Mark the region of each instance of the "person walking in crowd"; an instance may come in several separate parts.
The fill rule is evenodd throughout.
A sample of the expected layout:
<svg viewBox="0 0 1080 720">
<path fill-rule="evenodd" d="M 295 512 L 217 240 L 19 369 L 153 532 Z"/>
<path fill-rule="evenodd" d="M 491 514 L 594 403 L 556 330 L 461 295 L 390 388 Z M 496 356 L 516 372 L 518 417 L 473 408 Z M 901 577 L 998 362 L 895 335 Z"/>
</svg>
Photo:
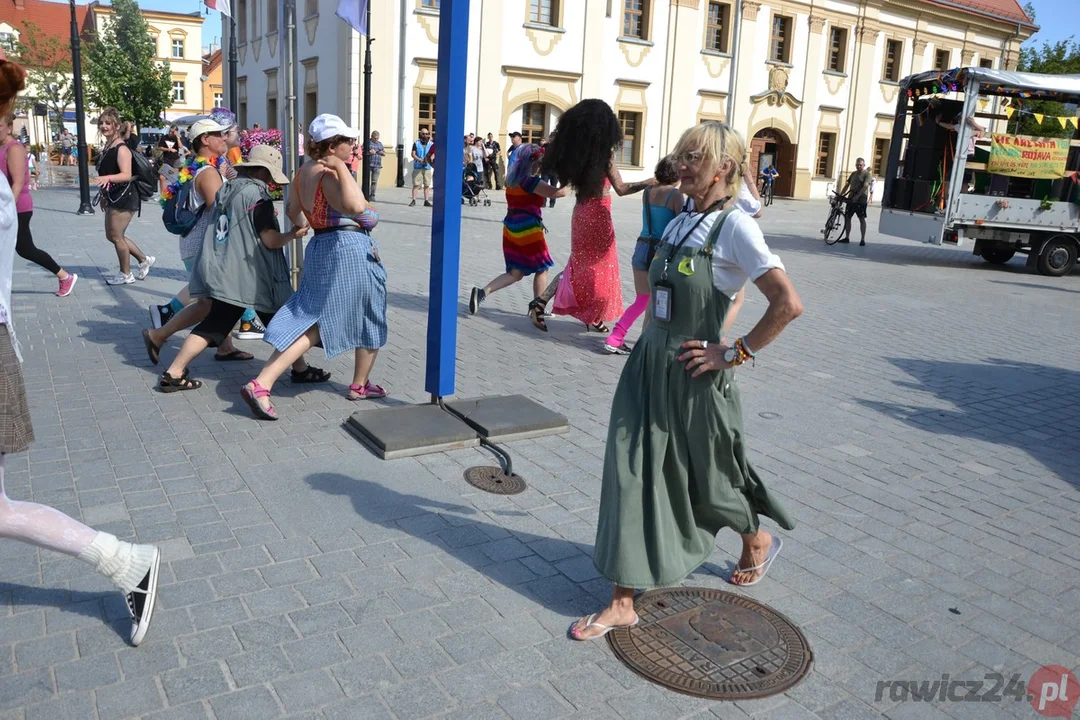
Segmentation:
<svg viewBox="0 0 1080 720">
<path fill-rule="evenodd" d="M 305 136 L 302 123 L 298 122 L 296 131 L 297 135 L 297 142 L 298 164 L 301 165 L 304 163 L 305 155 Z"/>
<path fill-rule="evenodd" d="M 214 204 L 205 211 L 210 217 L 209 227 L 195 256 L 191 279 L 191 296 L 210 305 L 207 314 L 192 330 L 169 368 L 162 373 L 157 387 L 167 393 L 201 388 L 202 383 L 189 377 L 188 365 L 208 347 L 219 347 L 228 342 L 233 327 L 248 307 L 253 307 L 267 323 L 292 294 L 288 268 L 282 248 L 294 239 L 302 238 L 310 228 L 302 224 L 285 233 L 281 233 L 267 186 L 271 183 L 284 186 L 290 180 L 283 174 L 281 153 L 269 146 L 260 145 L 252 148 L 246 161 L 237 167 L 238 177 L 219 190 Z M 327 372 L 307 365 L 302 356 L 293 363 L 292 382 L 325 382 L 331 376 Z"/>
<path fill-rule="evenodd" d="M 557 176 L 554 174 L 549 174 L 542 179 L 553 187 L 558 187 L 559 185 Z M 554 141 L 555 135 L 553 131 L 542 143 L 542 148 Z M 548 206 L 554 209 L 557 197 L 551 197 L 548 201 Z"/>
<path fill-rule="evenodd" d="M 507 159 L 506 166 L 508 171 L 513 162 L 514 154 L 518 147 L 522 146 L 523 139 L 520 132 L 514 131 L 509 134 L 509 137 L 511 145 L 507 152 Z"/>
<path fill-rule="evenodd" d="M 274 316 L 263 339 L 276 348 L 259 375 L 244 386 L 241 393 L 257 417 L 273 421 L 279 417 L 270 402 L 270 394 L 277 379 L 312 347 L 321 343 L 328 359 L 348 350 L 354 350 L 354 375 L 346 397 L 351 400 L 386 397 L 388 391 L 369 380 L 379 350 L 387 341 L 386 302 L 386 272 L 370 232 L 378 224 L 378 216 L 367 203 L 357 183 L 352 178 L 345 164 L 360 133 L 335 115 L 322 114 L 311 122 L 309 154 L 313 159 L 298 171 L 294 192 L 289 193 L 287 212 L 295 227 L 304 225 L 304 215 L 315 233 L 305 252 L 305 269 L 298 290 Z"/>
<path fill-rule="evenodd" d="M 143 253 L 126 232 L 133 218 L 141 209 L 141 199 L 132 181 L 132 153 L 120 136 L 120 117 L 116 108 L 106 107 L 98 118 L 99 131 L 105 139 L 105 148 L 98 160 L 96 183 L 100 188 L 100 204 L 105 213 L 105 228 L 106 238 L 115 248 L 119 265 L 119 273 L 104 277 L 108 285 L 130 284 L 145 278 L 156 261 L 154 257 Z M 132 273 L 131 264 L 132 256 L 138 262 L 137 268 Z"/>
<path fill-rule="evenodd" d="M 666 227 L 682 209 L 684 198 L 678 187 L 678 171 L 674 160 L 670 155 L 659 161 L 653 173 L 657 184 L 644 190 L 642 201 L 642 230 L 637 240 L 631 262 L 636 296 L 634 301 L 619 320 L 605 342 L 604 348 L 608 353 L 624 355 L 629 354 L 631 349 L 625 342 L 626 334 L 637 319 L 646 311 L 650 297 L 648 275 L 653 259 Z"/>
<path fill-rule="evenodd" d="M 135 647 L 142 643 L 150 627 L 156 603 L 161 554 L 155 546 L 147 544 L 137 545 L 122 541 L 112 534 L 95 530 L 52 507 L 32 502 L 16 501 L 7 496 L 4 484 L 4 466 L 7 455 L 26 451 L 35 439 L 20 364 L 22 360 L 13 325 L 11 294 L 13 263 L 18 233 L 16 200 L 5 174 L 0 173 L 0 387 L 3 391 L 0 401 L 0 538 L 20 541 L 35 547 L 62 553 L 85 562 L 107 578 L 125 594 L 131 626 L 127 637 Z M 0 48 L 0 117 L 6 117 L 11 110 L 18 94 L 25 86 L 26 73 L 21 66 L 8 61 Z"/>
<path fill-rule="evenodd" d="M 520 161 L 512 166 L 506 180 L 507 213 L 503 222 L 502 242 L 506 272 L 492 280 L 483 288 L 473 287 L 469 307 L 471 314 L 477 314 L 480 305 L 490 294 L 521 281 L 526 275 L 533 275 L 533 295 L 539 296 L 547 284 L 547 270 L 554 265 L 547 245 L 545 230 L 542 220 L 542 209 L 547 198 L 566 195 L 566 188 L 558 189 L 541 180 L 539 174 L 543 152 L 537 145 L 523 145 L 519 151 L 522 155 Z M 535 326 L 546 332 L 547 328 L 543 315 L 537 312 L 531 303 L 528 311 Z"/>
<path fill-rule="evenodd" d="M 66 127 L 62 129 L 59 140 L 61 151 L 61 166 L 67 166 L 74 165 L 73 146 L 74 148 L 74 138 Z"/>
<path fill-rule="evenodd" d="M 423 192 L 424 206 L 431 207 L 431 194 L 433 174 L 433 167 L 431 161 L 434 151 L 434 142 L 427 128 L 422 128 L 419 133 L 419 139 L 415 141 L 411 154 L 413 162 L 412 189 L 410 206 L 415 206 L 417 190 L 422 188 Z"/>
<path fill-rule="evenodd" d="M 612 331 L 605 322 L 622 316 L 622 293 L 609 190 L 613 189 L 620 196 L 636 193 L 655 183 L 656 179 L 626 184 L 614 162 L 614 149 L 622 140 L 622 132 L 615 114 L 603 100 L 589 99 L 580 102 L 560 117 L 555 141 L 550 143 L 543 160 L 541 175 L 555 174 L 562 186 L 573 185 L 577 194 L 571 225 L 571 255 L 566 267 L 532 305 L 534 312 L 543 313 L 548 301 L 555 297 L 554 313 L 572 316 L 582 321 L 589 330 L 609 335 Z"/>
<path fill-rule="evenodd" d="M 866 246 L 865 239 L 867 225 L 866 220 L 869 194 L 873 179 L 870 171 L 865 168 L 865 161 L 862 157 L 856 159 L 856 169 L 849 176 L 840 194 L 848 199 L 845 214 L 845 223 L 842 237 L 837 242 L 842 243 L 850 243 L 851 220 L 853 215 L 858 216 L 861 234 L 860 246 Z"/>
<path fill-rule="evenodd" d="M 55 275 L 60 283 L 56 296 L 65 297 L 71 293 L 78 279 L 77 274 L 70 273 L 64 269 L 46 252 L 36 247 L 33 240 L 30 225 L 33 214 L 33 200 L 30 193 L 29 156 L 24 145 L 13 137 L 14 113 L 6 113 L 0 116 L 0 171 L 5 177 L 16 200 L 18 229 L 15 250 L 19 256 L 36 264 Z"/>
<path fill-rule="evenodd" d="M 191 229 L 179 239 L 180 256 L 189 275 L 208 229 L 215 216 L 212 210 L 217 194 L 225 182 L 224 169 L 228 163 L 225 157 L 229 127 L 210 118 L 197 121 L 191 128 L 195 156 L 185 170 L 190 179 L 185 180 L 194 184 L 189 195 L 189 210 L 197 213 L 197 219 Z M 163 326 L 142 331 L 149 359 L 157 365 L 160 350 L 168 338 L 204 319 L 210 310 L 211 302 L 205 299 L 187 306 L 171 316 Z M 254 359 L 253 355 L 235 348 L 230 335 L 217 345 L 218 349 L 215 359 L 221 361 L 246 361 Z M 172 195 L 180 192 L 180 185 L 173 185 L 167 190 Z M 151 308 L 152 321 L 155 308 L 161 313 L 158 305 Z"/>
<path fill-rule="evenodd" d="M 369 185 L 366 189 L 366 196 L 369 201 L 375 201 L 379 177 L 381 173 L 383 159 L 386 155 L 384 146 L 380 139 L 380 135 L 378 131 L 372 131 L 369 141 L 367 143 L 367 153 L 369 172 Z"/>
<path fill-rule="evenodd" d="M 488 189 L 502 190 L 504 170 L 500 144 L 494 138 L 493 134 L 489 132 L 485 144 L 485 148 L 487 151 L 484 170 L 485 174 L 485 184 Z"/>
<path fill-rule="evenodd" d="M 692 201 L 668 226 L 650 270 L 654 315 L 623 369 L 613 400 L 605 458 L 594 558 L 595 568 L 615 586 L 608 606 L 573 623 L 568 634 L 577 641 L 598 638 L 615 628 L 639 623 L 633 608 L 634 589 L 677 585 L 715 552 L 715 536 L 724 526 L 742 534 L 743 552 L 729 582 L 742 586 L 754 585 L 764 577 L 783 543 L 760 527 L 760 515 L 772 518 L 782 529 L 793 530 L 793 522 L 747 460 L 734 368 L 757 357 L 803 309 L 779 258 L 770 251 L 756 222 L 731 204 L 747 159 L 744 140 L 724 123 L 708 121 L 686 131 L 674 150 L 682 190 Z M 748 279 L 756 284 L 770 302 L 764 315 L 749 333 L 728 346 L 723 338 L 734 322 L 731 303 Z"/>
</svg>

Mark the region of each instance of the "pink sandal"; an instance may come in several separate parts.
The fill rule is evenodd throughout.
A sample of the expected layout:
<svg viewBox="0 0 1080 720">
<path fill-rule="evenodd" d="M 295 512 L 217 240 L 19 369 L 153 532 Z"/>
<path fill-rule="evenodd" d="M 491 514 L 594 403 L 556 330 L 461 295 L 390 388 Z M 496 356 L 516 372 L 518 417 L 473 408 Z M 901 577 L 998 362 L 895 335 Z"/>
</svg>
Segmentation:
<svg viewBox="0 0 1080 720">
<path fill-rule="evenodd" d="M 261 386 L 259 382 L 253 379 L 250 383 L 251 389 L 246 385 L 241 389 L 241 394 L 255 415 L 259 418 L 269 420 L 279 420 L 274 407 L 263 408 L 258 399 L 270 397 L 270 391 Z"/>
<path fill-rule="evenodd" d="M 368 399 L 378 399 L 387 397 L 388 393 L 382 386 L 374 385 L 369 381 L 363 385 L 350 385 L 349 390 L 351 394 L 347 394 L 347 398 L 351 401 L 356 401 Z"/>
</svg>

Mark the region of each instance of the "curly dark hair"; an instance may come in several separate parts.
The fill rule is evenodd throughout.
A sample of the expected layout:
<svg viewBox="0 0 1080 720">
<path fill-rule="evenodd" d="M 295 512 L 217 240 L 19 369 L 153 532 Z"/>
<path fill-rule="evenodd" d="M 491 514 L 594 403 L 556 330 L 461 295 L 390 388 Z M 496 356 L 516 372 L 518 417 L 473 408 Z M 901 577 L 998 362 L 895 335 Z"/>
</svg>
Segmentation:
<svg viewBox="0 0 1080 720">
<path fill-rule="evenodd" d="M 541 176 L 556 175 L 561 185 L 573 185 L 581 197 L 599 197 L 603 192 L 603 186 L 615 147 L 622 142 L 623 135 L 616 115 L 607 103 L 598 99 L 586 99 L 576 104 L 560 117 L 553 139 L 547 145 L 542 165 Z"/>
</svg>

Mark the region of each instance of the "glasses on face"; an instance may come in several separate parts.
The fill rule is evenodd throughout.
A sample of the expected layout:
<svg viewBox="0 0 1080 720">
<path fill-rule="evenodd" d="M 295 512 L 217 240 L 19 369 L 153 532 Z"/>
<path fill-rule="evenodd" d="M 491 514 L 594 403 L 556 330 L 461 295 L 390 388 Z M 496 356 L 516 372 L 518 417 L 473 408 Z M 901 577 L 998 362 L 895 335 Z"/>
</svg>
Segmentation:
<svg viewBox="0 0 1080 720">
<path fill-rule="evenodd" d="M 673 158 L 677 164 L 694 165 L 699 164 L 704 158 L 704 153 L 697 151 L 691 151 L 678 154 L 673 156 Z"/>
</svg>

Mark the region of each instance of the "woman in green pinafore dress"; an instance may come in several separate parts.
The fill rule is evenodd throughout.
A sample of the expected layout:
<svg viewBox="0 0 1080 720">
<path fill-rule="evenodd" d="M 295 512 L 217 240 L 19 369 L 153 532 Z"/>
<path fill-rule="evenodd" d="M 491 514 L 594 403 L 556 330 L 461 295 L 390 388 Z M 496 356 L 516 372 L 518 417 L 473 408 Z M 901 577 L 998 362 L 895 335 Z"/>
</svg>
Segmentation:
<svg viewBox="0 0 1080 720">
<path fill-rule="evenodd" d="M 600 637 L 613 628 L 637 624 L 633 603 L 633 590 L 677 585 L 714 553 L 716 533 L 726 526 L 743 536 L 743 551 L 729 582 L 745 586 L 759 582 L 780 549 L 781 541 L 759 527 L 759 516 L 771 517 L 782 529 L 793 530 L 794 524 L 747 461 L 735 367 L 751 360 L 802 312 L 802 305 L 778 257 L 770 252 L 754 219 L 733 206 L 746 163 L 746 147 L 740 135 L 722 123 L 709 121 L 685 131 L 675 151 L 682 191 L 691 199 L 682 213 L 669 223 L 649 271 L 652 318 L 627 361 L 614 396 L 606 453 L 593 564 L 614 586 L 612 600 L 602 611 L 581 619 L 569 628 L 572 639 L 584 640 Z M 738 313 L 737 298 L 747 280 L 753 281 L 770 302 L 764 316 L 748 334 L 728 346 L 723 338 Z"/>
</svg>

